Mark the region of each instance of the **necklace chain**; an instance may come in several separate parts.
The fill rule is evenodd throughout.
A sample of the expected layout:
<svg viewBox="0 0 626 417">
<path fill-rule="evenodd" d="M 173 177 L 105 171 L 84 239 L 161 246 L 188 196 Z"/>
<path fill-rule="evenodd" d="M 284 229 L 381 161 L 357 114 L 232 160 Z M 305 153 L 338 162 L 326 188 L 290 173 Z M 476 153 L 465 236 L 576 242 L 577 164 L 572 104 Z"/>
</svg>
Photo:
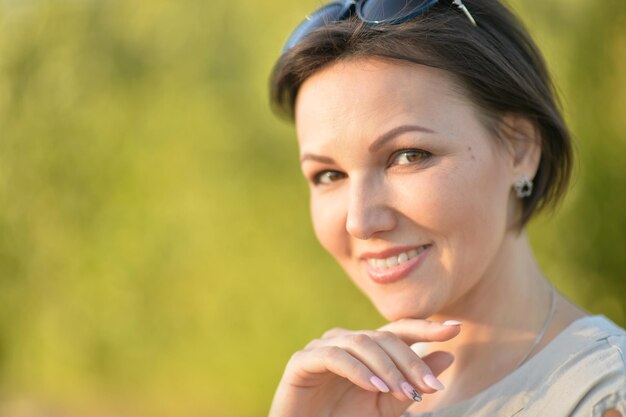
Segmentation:
<svg viewBox="0 0 626 417">
<path fill-rule="evenodd" d="M 555 312 L 556 308 L 556 291 L 553 285 L 548 281 L 550 286 L 551 291 L 550 296 L 550 308 L 547 316 L 544 322 L 541 330 L 535 339 L 530 349 L 514 369 L 518 368 L 526 362 L 539 344 L 543 339 L 548 329 Z"/>
<path fill-rule="evenodd" d="M 553 285 L 548 281 L 551 290 L 550 295 L 550 308 L 547 316 L 539 333 L 535 339 L 530 349 L 514 369 L 517 369 L 527 361 L 535 349 L 543 339 L 548 329 L 553 317 L 556 310 L 556 291 Z M 414 415 L 410 412 L 406 411 L 401 417 L 411 417 Z"/>
</svg>

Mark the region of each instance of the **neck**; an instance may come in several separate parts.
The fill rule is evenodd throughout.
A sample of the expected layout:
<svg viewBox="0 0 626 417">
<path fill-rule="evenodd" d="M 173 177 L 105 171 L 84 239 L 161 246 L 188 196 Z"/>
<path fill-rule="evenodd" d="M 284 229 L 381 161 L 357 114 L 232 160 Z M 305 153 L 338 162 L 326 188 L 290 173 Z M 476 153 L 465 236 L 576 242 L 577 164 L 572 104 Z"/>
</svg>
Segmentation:
<svg viewBox="0 0 626 417">
<path fill-rule="evenodd" d="M 543 275 L 533 255 L 526 234 L 509 233 L 496 257 L 479 282 L 461 298 L 430 318 L 434 321 L 458 320 L 463 322 L 461 333 L 448 342 L 425 344 L 422 356 L 429 351 L 442 350 L 454 354 L 455 362 L 438 378 L 447 386 L 445 390 L 433 395 L 424 396 L 424 400 L 408 410 L 423 412 L 437 409 L 472 397 L 513 372 L 523 358 L 532 350 L 530 357 L 537 353 L 573 321 L 587 314 L 560 295 L 556 295 L 556 311 L 541 342 L 533 349 L 533 344 L 542 330 L 550 311 L 552 287 Z"/>
<path fill-rule="evenodd" d="M 435 321 L 453 319 L 462 321 L 469 326 L 479 326 L 489 333 L 502 328 L 513 329 L 532 332 L 536 327 L 534 317 L 541 323 L 548 312 L 550 293 L 550 284 L 543 275 L 532 253 L 525 232 L 518 235 L 510 233 L 506 238 L 493 263 L 488 267 L 481 280 L 461 298 L 430 318 Z M 467 336 L 475 340 L 475 334 Z M 490 336 L 497 337 L 496 333 Z"/>
<path fill-rule="evenodd" d="M 445 395 L 446 402 L 455 402 L 476 394 L 513 371 L 522 359 L 530 350 L 537 336 L 545 324 L 550 308 L 551 294 L 551 285 L 543 275 L 532 253 L 525 233 L 518 234 L 510 233 L 506 238 L 494 262 L 487 270 L 481 280 L 460 299 L 429 319 L 434 321 L 459 320 L 463 322 L 461 334 L 450 341 L 438 344 L 435 348 L 451 352 L 455 357 L 455 361 L 451 368 L 442 375 L 442 381 L 451 388 Z"/>
</svg>

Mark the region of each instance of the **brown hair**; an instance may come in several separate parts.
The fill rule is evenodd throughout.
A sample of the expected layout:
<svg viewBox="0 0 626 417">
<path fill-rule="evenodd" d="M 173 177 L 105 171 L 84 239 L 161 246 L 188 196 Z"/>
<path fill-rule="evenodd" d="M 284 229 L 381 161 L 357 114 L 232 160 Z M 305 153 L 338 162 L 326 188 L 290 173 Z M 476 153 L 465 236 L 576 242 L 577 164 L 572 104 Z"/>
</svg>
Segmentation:
<svg viewBox="0 0 626 417">
<path fill-rule="evenodd" d="M 355 18 L 334 23 L 309 34 L 294 47 L 282 55 L 275 65 L 271 79 L 271 99 L 274 110 L 293 119 L 296 97 L 303 82 L 314 73 L 327 65 L 340 60 L 356 57 L 378 57 L 383 59 L 398 60 L 439 68 L 452 74 L 471 101 L 480 109 L 489 128 L 495 133 L 495 123 L 505 112 L 524 115 L 536 123 L 540 133 L 542 154 L 531 197 L 522 200 L 521 228 L 536 211 L 548 206 L 554 207 L 565 192 L 569 181 L 572 163 L 571 138 L 555 99 L 556 93 L 540 52 L 519 20 L 498 0 L 464 0 L 465 4 L 476 20 L 478 27 L 474 27 L 466 17 L 448 1 L 442 1 L 419 17 L 398 25 L 368 25 Z"/>
</svg>

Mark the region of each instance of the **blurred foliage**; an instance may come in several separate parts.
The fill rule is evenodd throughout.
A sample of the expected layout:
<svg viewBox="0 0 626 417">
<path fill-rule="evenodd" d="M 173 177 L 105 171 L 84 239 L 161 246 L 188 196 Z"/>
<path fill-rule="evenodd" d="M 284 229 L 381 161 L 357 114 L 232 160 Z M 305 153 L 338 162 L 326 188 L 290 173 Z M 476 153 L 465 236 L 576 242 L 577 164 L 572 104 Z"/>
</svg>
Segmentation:
<svg viewBox="0 0 626 417">
<path fill-rule="evenodd" d="M 293 128 L 271 115 L 267 102 L 267 76 L 287 34 L 319 2 L 276 0 L 261 3 L 193 0 L 143 2 L 130 0 L 0 0 L 0 416 L 264 416 L 288 355 L 331 326 L 361 328 L 379 326 L 383 321 L 315 241 L 308 217 L 307 189 L 298 169 Z M 562 93 L 566 115 L 575 133 L 579 164 L 572 190 L 556 216 L 539 218 L 531 227 L 531 237 L 544 269 L 560 290 L 588 309 L 626 325 L 625 303 L 626 189 L 624 162 L 626 148 L 626 1 L 608 0 L 601 3 L 578 0 L 518 0 L 512 2 L 543 49 Z"/>
</svg>

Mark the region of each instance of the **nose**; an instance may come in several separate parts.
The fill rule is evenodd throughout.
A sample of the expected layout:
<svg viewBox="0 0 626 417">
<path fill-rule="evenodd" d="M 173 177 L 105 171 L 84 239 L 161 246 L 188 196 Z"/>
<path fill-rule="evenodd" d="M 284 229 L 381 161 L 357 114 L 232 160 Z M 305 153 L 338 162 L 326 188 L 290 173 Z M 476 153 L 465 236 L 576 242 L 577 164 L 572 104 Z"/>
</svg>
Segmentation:
<svg viewBox="0 0 626 417">
<path fill-rule="evenodd" d="M 358 239 L 366 240 L 379 233 L 392 230 L 396 225 L 396 215 L 389 202 L 384 187 L 371 182 L 353 179 L 350 185 L 349 199 L 348 204 L 346 222 L 346 229 L 349 234 Z"/>
</svg>

